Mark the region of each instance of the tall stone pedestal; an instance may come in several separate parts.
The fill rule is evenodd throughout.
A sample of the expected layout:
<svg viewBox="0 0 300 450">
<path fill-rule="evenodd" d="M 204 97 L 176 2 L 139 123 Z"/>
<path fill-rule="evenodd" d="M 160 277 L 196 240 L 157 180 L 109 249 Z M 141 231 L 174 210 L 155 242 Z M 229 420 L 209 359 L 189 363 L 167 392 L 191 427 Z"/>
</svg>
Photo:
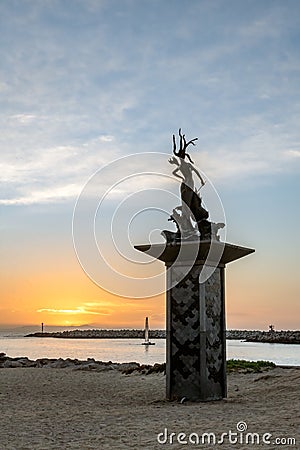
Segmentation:
<svg viewBox="0 0 300 450">
<path fill-rule="evenodd" d="M 191 401 L 205 401 L 222 399 L 227 396 L 226 378 L 225 275 L 225 265 L 230 262 L 254 252 L 255 250 L 229 244 L 214 242 L 214 248 L 221 251 L 215 253 L 221 255 L 220 261 L 214 261 L 214 252 L 210 254 L 211 245 L 210 241 L 203 241 L 199 244 L 191 242 L 172 245 L 157 244 L 136 246 L 135 248 L 159 259 L 165 263 L 167 271 L 167 343 L 166 366 L 167 400 L 180 400 L 184 398 Z M 210 276 L 205 282 L 200 283 L 199 278 L 201 271 L 206 270 L 209 265 L 214 267 Z"/>
</svg>

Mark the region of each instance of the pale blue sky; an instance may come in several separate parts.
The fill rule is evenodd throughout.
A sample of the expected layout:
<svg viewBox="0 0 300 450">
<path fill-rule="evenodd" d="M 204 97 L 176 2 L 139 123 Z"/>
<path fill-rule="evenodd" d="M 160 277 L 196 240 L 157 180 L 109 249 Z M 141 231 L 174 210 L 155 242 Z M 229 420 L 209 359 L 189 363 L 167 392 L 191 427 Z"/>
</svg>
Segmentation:
<svg viewBox="0 0 300 450">
<path fill-rule="evenodd" d="M 189 138 L 198 137 L 197 147 L 191 149 L 194 160 L 215 185 L 223 202 L 226 215 L 228 241 L 256 247 L 257 253 L 247 265 L 253 274 L 271 265 L 277 282 L 282 278 L 278 293 L 281 297 L 289 277 L 279 277 L 280 269 L 275 260 L 279 257 L 285 273 L 292 274 L 294 291 L 289 308 L 295 307 L 300 292 L 296 277 L 299 247 L 299 224 L 300 100 L 300 4 L 298 0 L 171 0 L 7 0 L 0 3 L 0 90 L 1 108 L 0 115 L 1 221 L 2 245 L 7 267 L 23 264 L 17 257 L 10 261 L 11 249 L 20 241 L 24 241 L 28 252 L 36 236 L 50 235 L 56 243 L 70 240 L 70 225 L 75 199 L 86 181 L 99 167 L 127 154 L 146 151 L 172 152 L 171 136 L 181 126 Z"/>
</svg>

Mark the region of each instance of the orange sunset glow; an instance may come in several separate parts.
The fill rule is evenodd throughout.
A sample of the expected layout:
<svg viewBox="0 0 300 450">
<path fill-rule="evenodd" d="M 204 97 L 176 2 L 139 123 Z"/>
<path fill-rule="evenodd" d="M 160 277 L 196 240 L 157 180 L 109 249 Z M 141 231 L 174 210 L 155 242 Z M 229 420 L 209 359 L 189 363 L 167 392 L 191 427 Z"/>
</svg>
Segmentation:
<svg viewBox="0 0 300 450">
<path fill-rule="evenodd" d="M 13 275 L 9 273 L 2 275 L 1 284 L 2 294 L 8 301 L 1 311 L 1 322 L 2 326 L 30 324 L 39 326 L 42 321 L 47 326 L 78 326 L 91 324 L 92 326 L 104 328 L 143 328 L 144 316 L 150 316 L 151 328 L 165 328 L 165 294 L 153 298 L 145 299 L 132 299 L 117 297 L 103 290 L 89 279 L 78 263 L 74 254 L 69 259 L 67 251 L 56 264 L 56 260 L 48 261 L 47 268 L 32 266 L 28 265 L 22 270 L 14 265 L 15 271 Z M 292 326 L 296 319 L 293 311 L 287 311 L 285 305 L 281 300 L 287 294 L 291 300 L 297 296 L 296 286 L 291 285 L 288 291 L 280 282 L 280 277 L 270 285 L 266 274 L 258 271 L 254 278 L 248 274 L 255 271 L 255 254 L 237 264 L 233 264 L 227 268 L 226 279 L 227 327 L 232 328 L 266 328 L 270 317 L 284 327 L 285 323 Z M 259 284 L 260 290 L 254 288 Z M 291 279 L 296 273 L 289 275 Z M 268 303 L 265 298 L 271 299 Z"/>
</svg>

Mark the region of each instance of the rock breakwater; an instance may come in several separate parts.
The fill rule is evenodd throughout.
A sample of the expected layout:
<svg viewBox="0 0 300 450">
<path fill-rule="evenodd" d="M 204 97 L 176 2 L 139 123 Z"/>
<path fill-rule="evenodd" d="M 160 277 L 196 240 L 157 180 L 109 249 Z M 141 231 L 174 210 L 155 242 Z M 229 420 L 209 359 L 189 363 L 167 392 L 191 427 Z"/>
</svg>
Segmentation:
<svg viewBox="0 0 300 450">
<path fill-rule="evenodd" d="M 26 335 L 25 337 L 59 338 L 76 339 L 136 339 L 144 339 L 144 330 L 134 329 L 113 330 L 95 329 L 93 330 L 77 330 L 58 332 L 40 332 Z M 227 330 L 226 335 L 226 339 L 237 340 L 243 340 L 249 342 L 281 343 L 286 344 L 300 344 L 300 331 L 293 331 L 289 330 L 285 331 L 234 330 Z M 150 330 L 149 335 L 150 339 L 166 339 L 166 330 Z"/>
<path fill-rule="evenodd" d="M 226 334 L 227 339 L 243 340 L 249 342 L 275 343 L 290 344 L 300 344 L 300 331 L 293 331 L 289 330 L 285 331 L 276 331 L 242 330 L 228 330 Z"/>
<path fill-rule="evenodd" d="M 59 332 L 47 332 L 41 333 L 41 332 L 29 334 L 24 337 L 40 337 L 44 338 L 51 337 L 55 338 L 96 339 L 123 339 L 134 338 L 143 339 L 145 334 L 145 330 L 135 329 L 112 330 L 100 329 L 96 329 L 92 330 L 75 330 Z M 163 339 L 167 336 L 165 330 L 149 330 L 149 339 Z"/>
<path fill-rule="evenodd" d="M 165 371 L 165 364 L 144 365 L 135 362 L 121 363 L 115 363 L 111 361 L 106 362 L 98 361 L 93 358 L 89 358 L 86 360 L 81 360 L 68 358 L 64 359 L 60 358 L 40 358 L 36 360 L 32 360 L 27 357 L 9 357 L 4 353 L 0 353 L 0 368 L 29 368 L 52 369 L 67 369 L 99 372 L 106 371 L 118 371 L 125 374 L 130 374 L 136 371 L 137 372 L 145 374 L 156 373 L 160 373 Z"/>
</svg>

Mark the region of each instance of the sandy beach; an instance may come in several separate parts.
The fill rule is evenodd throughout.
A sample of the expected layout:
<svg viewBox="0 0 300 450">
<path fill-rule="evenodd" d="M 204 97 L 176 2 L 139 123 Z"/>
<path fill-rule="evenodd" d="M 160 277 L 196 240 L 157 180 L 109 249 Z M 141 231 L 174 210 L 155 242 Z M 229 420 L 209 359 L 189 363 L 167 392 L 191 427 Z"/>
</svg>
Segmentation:
<svg viewBox="0 0 300 450">
<path fill-rule="evenodd" d="M 144 375 L 137 373 L 126 375 L 114 370 L 99 372 L 62 369 L 14 368 L 16 369 L 0 369 L 1 433 L 0 448 L 5 450 L 16 449 L 118 449 L 201 448 L 218 448 L 222 449 L 247 448 L 299 448 L 299 431 L 300 427 L 299 414 L 300 368 L 277 368 L 268 372 L 247 374 L 233 373 L 228 375 L 228 398 L 222 401 L 202 403 L 170 403 L 165 400 L 165 376 L 161 374 Z M 250 445 L 229 443 L 225 436 L 223 444 L 197 444 L 196 434 L 201 437 L 203 433 L 215 433 L 217 442 L 223 433 L 237 432 L 237 425 L 241 421 L 247 423 L 247 431 L 239 433 L 239 439 L 244 439 L 247 432 L 258 433 L 261 440 L 264 433 L 270 433 L 273 437 L 265 437 L 271 444 Z M 296 445 L 275 444 L 275 438 L 283 439 L 296 438 Z M 161 433 L 159 443 L 156 436 Z M 178 434 L 185 433 L 186 437 Z"/>
</svg>

